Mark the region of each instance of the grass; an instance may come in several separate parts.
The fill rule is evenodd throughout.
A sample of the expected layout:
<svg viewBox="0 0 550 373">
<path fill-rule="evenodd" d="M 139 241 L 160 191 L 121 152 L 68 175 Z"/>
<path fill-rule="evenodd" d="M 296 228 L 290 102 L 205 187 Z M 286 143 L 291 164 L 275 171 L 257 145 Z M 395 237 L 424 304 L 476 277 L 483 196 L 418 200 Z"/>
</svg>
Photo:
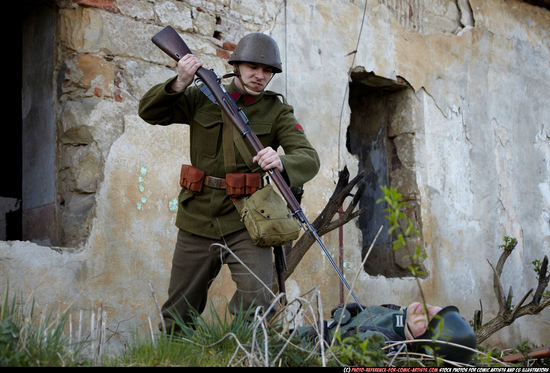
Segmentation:
<svg viewBox="0 0 550 373">
<path fill-rule="evenodd" d="M 307 361 L 314 365 L 320 365 L 316 352 L 312 354 L 311 347 L 301 341 L 285 338 L 285 334 L 289 334 L 288 326 L 280 322 L 269 324 L 257 310 L 246 310 L 234 316 L 229 315 L 227 310 L 220 316 L 211 305 L 208 319 L 195 313 L 193 316 L 194 328 L 190 328 L 177 320 L 177 324 L 181 330 L 174 335 L 159 333 L 153 338 L 142 339 L 134 338 L 134 343 L 119 356 L 107 363 L 116 366 L 201 366 L 218 367 L 229 366 L 233 367 L 256 366 L 299 366 Z"/>
<path fill-rule="evenodd" d="M 10 296 L 9 291 L 9 285 L 6 288 L 0 312 L 0 366 L 20 366 L 24 367 L 33 366 L 78 366 L 87 364 L 86 360 L 81 357 L 83 342 L 71 343 L 64 332 L 66 321 L 66 316 L 56 317 L 54 312 L 36 313 L 34 301 L 29 304 L 23 302 L 22 297 Z"/>
<path fill-rule="evenodd" d="M 33 302 L 26 302 L 20 297 L 10 295 L 6 287 L 0 312 L 0 366 L 43 367 L 55 366 L 74 367 L 92 366 L 133 367 L 247 367 L 274 366 L 279 367 L 340 366 L 431 367 L 452 364 L 425 354 L 407 353 L 403 351 L 399 354 L 388 353 L 388 345 L 379 337 L 360 339 L 354 336 L 342 339 L 338 336 L 332 346 L 319 343 L 320 337 L 310 341 L 299 337 L 292 325 L 296 318 L 302 318 L 305 325 L 318 325 L 322 311 L 318 292 L 311 292 L 311 298 L 302 297 L 292 300 L 288 306 L 282 308 L 273 323 L 268 323 L 257 310 L 249 310 L 234 316 L 227 314 L 219 315 L 212 306 L 209 310 L 209 318 L 194 314 L 195 329 L 181 325 L 181 333 L 170 335 L 159 332 L 148 337 L 135 333 L 129 346 L 115 356 L 97 356 L 96 352 L 102 350 L 99 342 L 106 339 L 93 333 L 76 342 L 69 331 L 67 313 L 59 315 L 53 312 L 38 313 Z M 472 366 L 527 366 L 527 361 L 521 361 L 517 364 L 505 364 L 498 358 L 503 352 L 495 349 L 485 349 L 481 347 L 471 363 Z M 536 347 L 525 342 L 505 353 L 523 352 Z M 529 362 L 530 366 L 548 366 L 550 359 Z"/>
</svg>

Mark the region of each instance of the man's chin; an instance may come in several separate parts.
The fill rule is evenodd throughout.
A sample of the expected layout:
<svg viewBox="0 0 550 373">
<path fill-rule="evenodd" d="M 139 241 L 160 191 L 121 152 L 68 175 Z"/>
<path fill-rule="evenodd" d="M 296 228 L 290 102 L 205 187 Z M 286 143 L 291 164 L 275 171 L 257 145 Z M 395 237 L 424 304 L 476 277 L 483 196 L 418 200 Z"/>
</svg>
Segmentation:
<svg viewBox="0 0 550 373">
<path fill-rule="evenodd" d="M 245 86 L 247 93 L 251 95 L 256 96 L 262 93 L 265 88 L 265 87 L 257 85 L 251 85 L 253 86 L 248 85 L 250 86 Z"/>
<path fill-rule="evenodd" d="M 257 96 L 261 94 L 263 90 L 258 92 L 259 91 L 252 90 L 247 88 L 246 90 L 249 95 L 253 96 Z"/>
</svg>

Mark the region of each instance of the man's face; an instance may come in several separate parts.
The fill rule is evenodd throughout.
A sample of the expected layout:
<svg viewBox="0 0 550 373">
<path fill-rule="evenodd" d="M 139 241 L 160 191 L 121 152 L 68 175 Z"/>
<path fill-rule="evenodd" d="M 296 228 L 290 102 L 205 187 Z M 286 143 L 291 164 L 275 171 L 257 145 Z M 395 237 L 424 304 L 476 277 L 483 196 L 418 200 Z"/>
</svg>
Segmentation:
<svg viewBox="0 0 550 373">
<path fill-rule="evenodd" d="M 239 78 L 235 80 L 237 87 L 247 93 L 247 94 L 255 96 L 260 94 L 266 87 L 273 75 L 273 70 L 270 66 L 259 64 L 245 62 L 238 65 L 238 70 L 240 74 L 240 80 Z"/>
<path fill-rule="evenodd" d="M 409 340 L 417 338 L 426 332 L 427 326 L 430 320 L 442 309 L 441 307 L 433 306 L 426 304 L 428 312 L 428 316 L 427 318 L 422 304 L 418 302 L 414 302 L 407 307 L 406 322 L 405 333 L 405 337 Z"/>
</svg>

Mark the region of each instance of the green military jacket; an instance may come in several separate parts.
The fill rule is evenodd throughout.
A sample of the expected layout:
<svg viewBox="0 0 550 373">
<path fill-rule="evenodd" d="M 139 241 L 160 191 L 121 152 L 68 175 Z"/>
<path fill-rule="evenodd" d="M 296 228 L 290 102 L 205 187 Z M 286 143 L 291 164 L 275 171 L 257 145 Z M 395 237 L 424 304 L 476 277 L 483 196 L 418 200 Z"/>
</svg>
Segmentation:
<svg viewBox="0 0 550 373">
<path fill-rule="evenodd" d="M 140 99 L 139 116 L 150 124 L 167 125 L 174 123 L 190 124 L 190 155 L 192 165 L 205 171 L 207 176 L 225 177 L 225 170 L 222 140 L 222 128 L 223 122 L 220 108 L 212 102 L 195 86 L 190 86 L 182 92 L 173 92 L 170 88 L 173 78 L 152 88 Z M 240 95 L 233 81 L 225 88 L 248 118 L 252 129 L 264 147 L 270 146 L 276 150 L 280 145 L 284 151 L 281 160 L 284 167 L 283 175 L 291 187 L 300 186 L 314 177 L 319 170 L 320 164 L 318 154 L 307 139 L 302 128 L 294 116 L 292 107 L 280 99 L 278 94 L 267 90 L 258 96 Z M 201 193 L 194 194 L 181 190 L 178 199 L 178 207 L 176 226 L 181 229 L 200 236 L 216 239 L 245 228 L 237 211 L 224 190 L 205 187 Z M 243 158 L 234 144 L 237 172 L 251 172 Z"/>
<path fill-rule="evenodd" d="M 339 324 L 340 320 L 336 313 L 332 322 L 327 324 L 325 332 L 325 340 L 330 343 L 335 333 L 339 333 L 342 340 L 349 336 L 355 335 L 360 339 L 364 339 L 374 335 L 380 335 L 384 341 L 400 341 L 405 340 L 404 327 L 406 320 L 406 308 L 403 309 L 395 306 L 376 306 L 367 306 L 361 311 L 355 315 L 348 321 L 343 324 Z M 315 328 L 311 326 L 304 326 L 297 329 L 298 334 L 307 338 L 316 337 L 317 332 Z"/>
</svg>

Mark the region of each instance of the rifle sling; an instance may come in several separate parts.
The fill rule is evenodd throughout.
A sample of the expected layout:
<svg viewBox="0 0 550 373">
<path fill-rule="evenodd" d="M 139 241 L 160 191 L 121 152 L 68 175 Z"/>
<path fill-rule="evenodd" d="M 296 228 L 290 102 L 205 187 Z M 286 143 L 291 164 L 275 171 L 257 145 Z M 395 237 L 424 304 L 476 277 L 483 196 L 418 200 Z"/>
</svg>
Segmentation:
<svg viewBox="0 0 550 373">
<path fill-rule="evenodd" d="M 236 165 L 235 152 L 233 145 L 234 144 L 243 158 L 248 168 L 253 172 L 259 172 L 260 168 L 252 162 L 252 155 L 248 147 L 237 129 L 229 120 L 224 112 L 222 110 L 223 128 L 223 145 L 225 169 L 226 173 L 232 173 L 237 171 Z"/>
<path fill-rule="evenodd" d="M 222 136 L 223 147 L 224 159 L 224 165 L 226 174 L 237 172 L 235 153 L 232 136 L 232 125 L 227 118 L 225 113 L 222 111 L 223 126 L 222 131 L 223 131 Z"/>
</svg>

